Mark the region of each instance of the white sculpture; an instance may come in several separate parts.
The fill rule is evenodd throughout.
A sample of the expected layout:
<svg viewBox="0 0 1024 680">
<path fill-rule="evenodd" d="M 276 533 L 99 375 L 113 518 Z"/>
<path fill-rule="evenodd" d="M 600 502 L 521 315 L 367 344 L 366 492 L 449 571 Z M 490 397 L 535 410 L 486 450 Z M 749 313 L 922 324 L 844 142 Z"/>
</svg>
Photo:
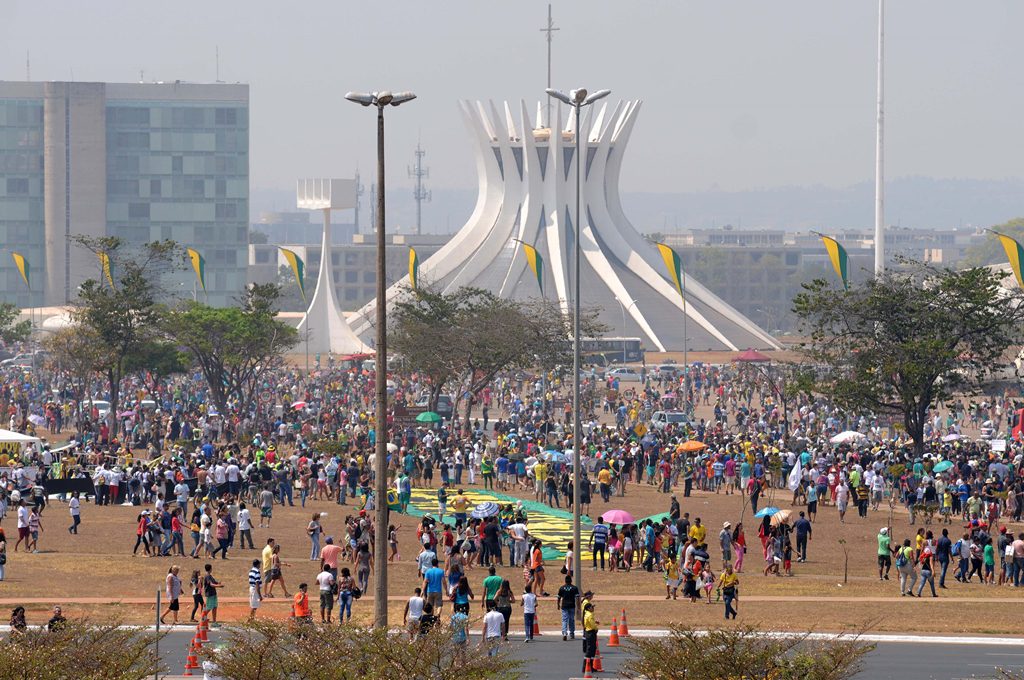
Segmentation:
<svg viewBox="0 0 1024 680">
<path fill-rule="evenodd" d="M 299 179 L 297 183 L 297 207 L 306 209 L 319 210 L 323 213 L 323 232 L 320 265 L 316 287 L 306 313 L 298 327 L 301 348 L 304 342 L 308 352 L 315 353 L 355 354 L 369 351 L 368 346 L 362 342 L 349 326 L 338 303 L 333 273 L 332 259 L 331 210 L 353 208 L 355 204 L 355 180 L 321 179 Z"/>
<path fill-rule="evenodd" d="M 540 103 L 532 124 L 524 102 L 520 102 L 519 125 L 506 101 L 501 111 L 492 103 L 463 101 L 459 106 L 475 147 L 479 186 L 476 207 L 462 229 L 440 250 L 420 265 L 419 281 L 449 290 L 466 284 L 488 289 L 502 296 L 526 299 L 542 294 L 517 240 L 533 245 L 544 256 L 544 296 L 556 299 L 567 312 L 571 293 L 576 185 L 574 116 L 561 128 L 562 110 L 558 106 L 554 127 L 546 125 Z M 621 207 L 618 184 L 625 147 L 642 102 L 622 101 L 610 110 L 607 104 L 583 114 L 583 129 L 589 131 L 584 142 L 582 260 L 582 306 L 600 309 L 600 320 L 611 328 L 607 336 L 639 336 L 659 351 L 683 349 L 682 300 L 668 279 L 658 251 L 630 224 Z M 779 349 L 773 338 L 694 279 L 687 276 L 685 310 L 688 317 L 689 350 L 758 348 Z M 371 332 L 375 302 L 370 302 L 351 317 L 352 328 L 362 337 Z M 388 290 L 388 301 L 408 290 L 407 276 Z"/>
</svg>

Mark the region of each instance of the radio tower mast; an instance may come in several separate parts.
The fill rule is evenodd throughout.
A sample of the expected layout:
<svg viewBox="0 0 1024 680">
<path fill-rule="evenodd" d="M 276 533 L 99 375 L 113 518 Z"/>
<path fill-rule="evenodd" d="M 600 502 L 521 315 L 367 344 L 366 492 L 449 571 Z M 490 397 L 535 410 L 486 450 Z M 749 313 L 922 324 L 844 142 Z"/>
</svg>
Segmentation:
<svg viewBox="0 0 1024 680">
<path fill-rule="evenodd" d="M 355 195 L 354 218 L 354 232 L 358 234 L 360 231 L 359 214 L 361 199 L 365 192 L 365 187 L 361 184 L 359 171 L 357 166 L 354 178 L 355 182 Z"/>
<path fill-rule="evenodd" d="M 431 201 L 432 196 L 430 191 L 424 189 L 423 184 L 423 179 L 429 177 L 429 169 L 422 166 L 422 159 L 425 153 L 418 142 L 415 153 L 416 160 L 414 166 L 408 168 L 409 177 L 416 179 L 416 185 L 413 194 L 417 206 L 416 215 L 416 235 L 422 235 L 422 225 L 421 221 L 422 211 L 422 203 Z"/>
</svg>

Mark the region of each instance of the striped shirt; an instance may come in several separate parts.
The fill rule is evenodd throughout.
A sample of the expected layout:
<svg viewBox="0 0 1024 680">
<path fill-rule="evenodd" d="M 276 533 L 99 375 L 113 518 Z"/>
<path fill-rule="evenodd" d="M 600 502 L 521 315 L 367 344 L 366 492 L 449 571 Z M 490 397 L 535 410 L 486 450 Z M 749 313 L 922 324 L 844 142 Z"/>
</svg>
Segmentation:
<svg viewBox="0 0 1024 680">
<path fill-rule="evenodd" d="M 254 567 L 249 570 L 248 578 L 250 587 L 259 587 L 262 581 L 260 569 L 258 567 Z"/>
<path fill-rule="evenodd" d="M 595 544 L 600 545 L 606 545 L 609 534 L 609 527 L 603 524 L 598 524 L 593 527 L 592 533 L 592 537 Z"/>
</svg>

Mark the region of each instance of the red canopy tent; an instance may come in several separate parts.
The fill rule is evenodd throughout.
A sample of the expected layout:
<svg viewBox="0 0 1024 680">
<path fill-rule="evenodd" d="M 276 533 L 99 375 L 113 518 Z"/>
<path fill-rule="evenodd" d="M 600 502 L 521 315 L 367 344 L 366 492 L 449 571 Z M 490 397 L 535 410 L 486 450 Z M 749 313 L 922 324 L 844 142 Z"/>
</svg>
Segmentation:
<svg viewBox="0 0 1024 680">
<path fill-rule="evenodd" d="M 749 348 L 732 359 L 734 362 L 753 363 L 771 362 L 771 358 L 755 350 Z"/>
</svg>

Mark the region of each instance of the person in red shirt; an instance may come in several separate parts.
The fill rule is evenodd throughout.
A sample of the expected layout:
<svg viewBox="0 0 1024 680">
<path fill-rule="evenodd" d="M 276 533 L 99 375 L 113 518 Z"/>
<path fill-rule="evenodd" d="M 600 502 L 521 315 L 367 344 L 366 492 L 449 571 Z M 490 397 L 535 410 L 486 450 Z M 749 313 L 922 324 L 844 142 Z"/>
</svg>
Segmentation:
<svg viewBox="0 0 1024 680">
<path fill-rule="evenodd" d="M 338 560 L 342 550 L 341 546 L 335 545 L 332 536 L 328 536 L 325 540 L 325 544 L 320 553 L 322 568 L 328 570 L 337 580 L 338 564 Z"/>
</svg>

